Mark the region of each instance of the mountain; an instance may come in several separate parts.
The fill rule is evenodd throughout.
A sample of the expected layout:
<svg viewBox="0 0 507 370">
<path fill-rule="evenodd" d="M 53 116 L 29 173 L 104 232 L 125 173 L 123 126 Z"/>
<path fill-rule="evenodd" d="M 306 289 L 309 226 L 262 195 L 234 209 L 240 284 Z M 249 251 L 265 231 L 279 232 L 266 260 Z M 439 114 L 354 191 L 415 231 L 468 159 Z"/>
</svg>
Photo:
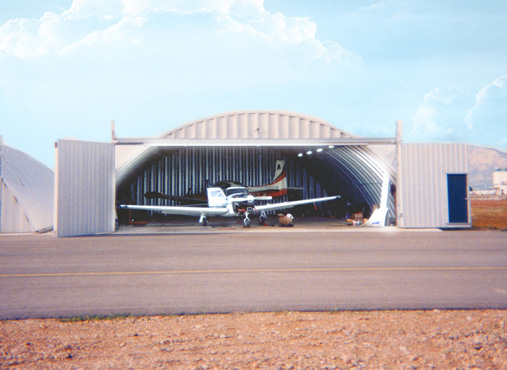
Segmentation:
<svg viewBox="0 0 507 370">
<path fill-rule="evenodd" d="M 471 187 L 475 190 L 479 190 L 492 189 L 493 185 L 493 173 L 496 168 L 507 168 L 507 152 L 497 149 L 469 145 L 469 182 Z"/>
</svg>

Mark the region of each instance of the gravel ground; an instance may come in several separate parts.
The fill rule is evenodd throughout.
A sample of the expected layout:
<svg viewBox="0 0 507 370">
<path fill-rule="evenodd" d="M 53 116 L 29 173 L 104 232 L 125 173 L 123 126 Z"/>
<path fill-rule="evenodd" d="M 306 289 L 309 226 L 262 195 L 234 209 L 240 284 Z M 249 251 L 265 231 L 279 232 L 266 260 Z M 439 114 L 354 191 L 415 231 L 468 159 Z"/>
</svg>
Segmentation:
<svg viewBox="0 0 507 370">
<path fill-rule="evenodd" d="M 186 369 L 360 369 L 507 369 L 507 310 L 485 310 L 455 311 L 436 310 L 431 311 L 399 311 L 247 313 L 180 316 L 124 317 L 109 319 L 90 319 L 74 322 L 55 319 L 40 319 L 0 321 L 0 369 L 144 369 L 163 368 Z"/>
</svg>

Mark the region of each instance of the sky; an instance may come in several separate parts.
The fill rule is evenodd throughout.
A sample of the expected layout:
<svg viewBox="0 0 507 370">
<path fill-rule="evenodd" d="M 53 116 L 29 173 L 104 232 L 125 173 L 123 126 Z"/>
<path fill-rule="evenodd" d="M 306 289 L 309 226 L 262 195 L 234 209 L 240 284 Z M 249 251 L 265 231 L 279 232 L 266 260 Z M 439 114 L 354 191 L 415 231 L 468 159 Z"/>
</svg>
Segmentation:
<svg viewBox="0 0 507 370">
<path fill-rule="evenodd" d="M 0 0 L 0 130 L 4 143 L 27 153 L 54 169 L 54 141 L 66 138 L 107 142 L 111 140 L 111 120 L 116 122 L 116 134 L 120 137 L 148 137 L 158 135 L 192 121 L 229 111 L 248 110 L 290 111 L 316 117 L 354 135 L 368 137 L 395 137 L 395 121 L 403 121 L 403 141 L 408 142 L 461 142 L 507 150 L 507 0 L 315 0 L 309 1 L 269 0 Z"/>
</svg>

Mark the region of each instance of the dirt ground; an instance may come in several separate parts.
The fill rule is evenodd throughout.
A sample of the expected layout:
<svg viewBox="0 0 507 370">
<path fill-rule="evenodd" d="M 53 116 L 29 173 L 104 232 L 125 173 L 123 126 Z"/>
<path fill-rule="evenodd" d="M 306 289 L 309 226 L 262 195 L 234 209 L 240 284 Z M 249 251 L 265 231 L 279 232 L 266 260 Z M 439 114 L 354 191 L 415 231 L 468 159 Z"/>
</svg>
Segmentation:
<svg viewBox="0 0 507 370">
<path fill-rule="evenodd" d="M 426 311 L 297 312 L 200 315 L 187 316 L 127 317 L 92 319 L 75 322 L 57 320 L 14 320 L 0 322 L 0 369 L 146 369 L 163 368 L 186 369 L 451 369 L 507 369 L 507 310 L 445 311 Z"/>
<path fill-rule="evenodd" d="M 472 217 L 472 221 L 474 229 L 500 229 L 507 230 L 507 197 L 503 196 L 504 197 L 486 197 L 476 198 L 472 197 L 471 203 Z"/>
</svg>

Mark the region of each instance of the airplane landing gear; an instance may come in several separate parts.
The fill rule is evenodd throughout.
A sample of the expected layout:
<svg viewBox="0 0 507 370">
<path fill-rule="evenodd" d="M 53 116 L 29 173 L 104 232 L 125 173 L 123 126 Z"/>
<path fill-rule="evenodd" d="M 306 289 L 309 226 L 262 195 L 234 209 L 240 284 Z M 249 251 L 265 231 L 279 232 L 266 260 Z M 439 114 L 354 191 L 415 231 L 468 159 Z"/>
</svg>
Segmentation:
<svg viewBox="0 0 507 370">
<path fill-rule="evenodd" d="M 267 226 L 267 216 L 265 212 L 266 211 L 262 211 L 259 218 L 259 223 L 262 225 Z"/>
<path fill-rule="evenodd" d="M 243 221 L 244 225 L 244 228 L 246 228 L 250 227 L 250 222 L 251 222 L 248 216 L 249 215 L 245 215 L 245 217 Z"/>
<path fill-rule="evenodd" d="M 206 216 L 202 215 L 201 216 L 199 222 L 202 226 L 207 226 L 208 224 L 208 222 Z"/>
</svg>

